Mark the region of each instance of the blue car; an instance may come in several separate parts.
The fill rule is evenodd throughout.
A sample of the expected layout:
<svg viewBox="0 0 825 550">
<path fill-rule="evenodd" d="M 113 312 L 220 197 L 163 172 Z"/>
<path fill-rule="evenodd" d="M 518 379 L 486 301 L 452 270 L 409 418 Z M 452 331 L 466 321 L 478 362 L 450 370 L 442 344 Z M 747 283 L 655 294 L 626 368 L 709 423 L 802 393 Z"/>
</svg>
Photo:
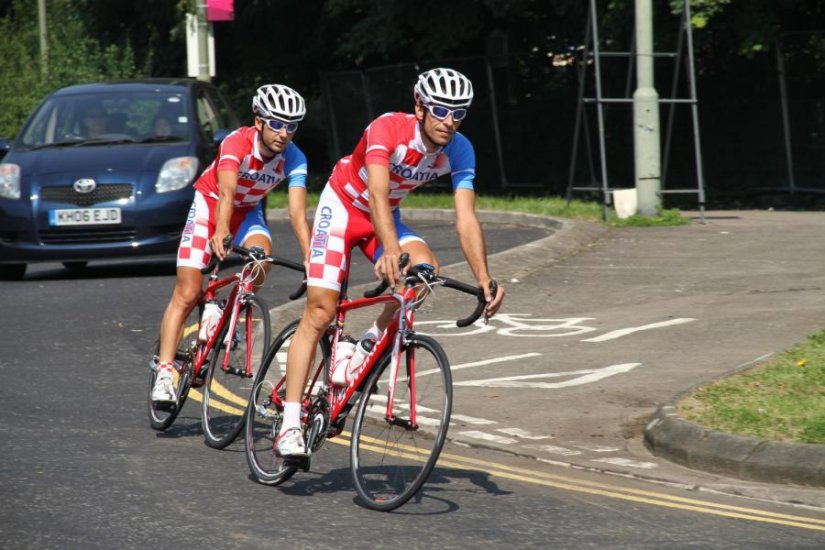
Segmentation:
<svg viewBox="0 0 825 550">
<path fill-rule="evenodd" d="M 61 262 L 68 268 L 83 268 L 89 260 L 161 254 L 175 252 L 194 192 L 192 183 L 213 159 L 220 141 L 240 124 L 226 100 L 212 84 L 190 79 L 152 80 L 75 85 L 56 91 L 40 103 L 12 142 L 0 143 L 0 154 L 6 153 L 0 164 L 0 279 L 21 279 L 29 262 Z"/>
</svg>

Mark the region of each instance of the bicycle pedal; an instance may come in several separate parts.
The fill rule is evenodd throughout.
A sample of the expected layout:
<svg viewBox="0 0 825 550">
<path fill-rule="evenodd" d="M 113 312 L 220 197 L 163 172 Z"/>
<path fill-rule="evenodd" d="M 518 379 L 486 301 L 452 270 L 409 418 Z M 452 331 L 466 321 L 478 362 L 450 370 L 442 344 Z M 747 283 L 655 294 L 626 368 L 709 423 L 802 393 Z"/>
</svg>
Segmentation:
<svg viewBox="0 0 825 550">
<path fill-rule="evenodd" d="M 154 402 L 154 406 L 156 410 L 165 412 L 172 413 L 176 412 L 178 408 L 178 404 L 175 402 Z"/>
<path fill-rule="evenodd" d="M 289 467 L 293 467 L 301 470 L 308 473 L 310 469 L 311 457 L 307 456 L 308 457 L 292 457 L 284 458 L 283 461 L 284 466 Z"/>
</svg>

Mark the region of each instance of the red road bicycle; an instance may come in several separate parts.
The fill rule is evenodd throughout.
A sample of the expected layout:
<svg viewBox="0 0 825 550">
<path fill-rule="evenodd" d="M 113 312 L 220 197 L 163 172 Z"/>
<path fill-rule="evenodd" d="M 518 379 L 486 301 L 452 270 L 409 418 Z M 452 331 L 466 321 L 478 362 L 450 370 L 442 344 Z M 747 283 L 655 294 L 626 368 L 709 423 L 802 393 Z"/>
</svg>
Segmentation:
<svg viewBox="0 0 825 550">
<path fill-rule="evenodd" d="M 473 295 L 478 301 L 475 312 L 456 323 L 463 327 L 471 324 L 483 314 L 486 305 L 483 290 L 452 279 L 436 275 L 432 266 L 423 264 L 409 268 L 400 291 L 384 294 L 386 283 L 366 293 L 364 298 L 351 300 L 346 297 L 346 281 L 342 288 L 335 322 L 319 343 L 303 400 L 302 424 L 307 445 L 312 453 L 320 449 L 326 439 L 342 435 L 350 438 L 351 470 L 358 495 L 369 508 L 388 512 L 402 505 L 417 492 L 432 471 L 446 438 L 452 407 L 452 382 L 448 358 L 437 340 L 414 332 L 415 309 L 433 287 L 443 286 Z M 280 458 L 275 452 L 274 443 L 281 426 L 284 400 L 286 351 L 298 325 L 297 320 L 285 328 L 272 344 L 255 379 L 247 411 L 246 432 L 246 455 L 251 472 L 258 482 L 275 486 L 287 480 L 299 469 L 309 470 L 309 459 Z M 397 301 L 400 307 L 392 321 L 365 359 L 361 368 L 345 387 L 332 384 L 330 365 L 335 365 L 337 344 L 343 333 L 346 314 L 352 310 Z M 351 435 L 343 431 L 346 416 L 357 401 L 357 406 Z M 497 290 L 493 281 L 491 291 Z"/>
<path fill-rule="evenodd" d="M 244 257 L 244 263 L 239 272 L 220 278 L 218 274 L 219 262 L 214 254 L 211 263 L 200 271 L 205 274 L 210 273 L 208 282 L 183 327 L 183 332 L 174 362 L 180 376 L 176 402 L 169 404 L 153 403 L 151 395 L 156 376 L 157 352 L 150 363 L 151 373 L 149 388 L 148 412 L 151 427 L 157 430 L 165 430 L 174 422 L 184 405 L 191 389 L 203 387 L 202 402 L 202 427 L 206 444 L 219 449 L 227 446 L 241 433 L 252 380 L 270 343 L 271 329 L 268 307 L 263 300 L 254 294 L 253 283 L 263 269 L 263 263 L 279 265 L 304 273 L 304 265 L 265 254 L 262 248 L 255 247 L 248 249 L 230 243 L 225 248 Z M 208 304 L 216 304 L 221 308 L 220 317 L 204 321 L 204 311 Z M 289 299 L 296 299 L 305 293 L 305 281 Z M 227 297 L 220 300 L 218 293 L 227 287 L 231 288 Z M 209 323 L 209 329 L 201 330 L 204 323 Z"/>
</svg>

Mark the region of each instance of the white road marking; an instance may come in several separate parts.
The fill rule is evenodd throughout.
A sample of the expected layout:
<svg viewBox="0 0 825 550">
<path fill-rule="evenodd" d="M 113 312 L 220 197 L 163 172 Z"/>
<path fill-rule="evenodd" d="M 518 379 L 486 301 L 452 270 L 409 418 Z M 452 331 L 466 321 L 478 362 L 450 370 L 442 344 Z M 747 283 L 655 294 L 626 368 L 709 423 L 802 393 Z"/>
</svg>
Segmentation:
<svg viewBox="0 0 825 550">
<path fill-rule="evenodd" d="M 697 319 L 689 318 L 679 318 L 671 320 L 617 330 L 595 337 L 581 340 L 583 342 L 601 342 L 619 338 L 635 332 L 683 324 L 695 321 Z"/>
<path fill-rule="evenodd" d="M 593 452 L 601 453 L 604 452 L 613 452 L 620 451 L 620 448 L 591 444 L 587 444 L 571 443 L 570 445 L 577 448 Z"/>
<path fill-rule="evenodd" d="M 641 363 L 624 363 L 596 369 L 589 369 L 556 373 L 549 373 L 484 379 L 454 382 L 453 386 L 466 386 L 508 388 L 521 388 L 554 389 L 581 385 L 598 381 L 607 377 L 627 372 L 641 365 Z M 561 382 L 530 382 L 525 380 L 544 378 L 555 378 L 564 377 L 581 375 L 575 378 Z"/>
<path fill-rule="evenodd" d="M 450 369 L 451 373 L 453 371 L 482 366 L 503 362 L 511 361 L 533 357 L 540 356 L 542 353 L 533 352 L 525 354 L 506 356 L 479 361 L 468 363 L 464 363 L 456 365 L 451 365 Z M 416 378 L 442 372 L 438 369 L 432 369 L 426 371 L 420 372 L 416 374 Z"/>
<path fill-rule="evenodd" d="M 551 436 L 543 435 L 535 435 L 525 430 L 518 428 L 500 428 L 495 431 L 500 432 L 517 437 L 523 439 L 535 440 L 546 439 L 551 439 Z"/>
<path fill-rule="evenodd" d="M 643 469 L 649 469 L 656 468 L 657 464 L 649 462 L 640 462 L 625 458 L 615 457 L 596 459 L 592 462 L 598 462 Z"/>
<path fill-rule="evenodd" d="M 482 425 L 497 424 L 496 421 L 480 418 L 473 417 L 465 415 L 457 414 L 451 414 L 451 420 L 456 421 L 461 421 L 470 424 L 478 425 Z"/>
<path fill-rule="evenodd" d="M 508 444 L 508 445 L 516 443 L 516 440 L 484 432 L 470 430 L 472 431 L 463 431 L 458 433 L 458 435 L 466 437 L 488 441 L 501 444 Z"/>
<path fill-rule="evenodd" d="M 559 446 L 551 445 L 531 445 L 526 447 L 538 450 L 553 454 L 564 456 L 571 456 L 582 455 L 581 451 L 574 450 Z"/>
</svg>

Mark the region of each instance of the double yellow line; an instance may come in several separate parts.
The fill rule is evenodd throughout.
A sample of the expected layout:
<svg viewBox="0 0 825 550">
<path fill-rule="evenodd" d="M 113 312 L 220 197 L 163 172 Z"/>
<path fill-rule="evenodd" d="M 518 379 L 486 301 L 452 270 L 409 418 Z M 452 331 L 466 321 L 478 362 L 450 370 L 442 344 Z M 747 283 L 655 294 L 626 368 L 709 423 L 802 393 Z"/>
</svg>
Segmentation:
<svg viewBox="0 0 825 550">
<path fill-rule="evenodd" d="M 819 519 L 772 512 L 671 495 L 654 491 L 641 490 L 603 483 L 578 479 L 536 470 L 514 467 L 485 460 L 480 460 L 441 452 L 437 466 L 480 471 L 493 476 L 527 483 L 628 501 L 687 511 L 820 531 L 825 531 L 825 519 Z M 395 444 L 396 450 L 389 450 L 384 446 L 365 446 L 369 450 L 378 450 L 395 456 L 424 462 L 430 453 L 411 446 Z M 346 446 L 350 445 L 349 439 L 333 438 L 331 442 Z M 366 443 L 381 443 L 365 438 Z M 343 431 L 342 435 L 348 438 L 352 435 Z"/>
</svg>

